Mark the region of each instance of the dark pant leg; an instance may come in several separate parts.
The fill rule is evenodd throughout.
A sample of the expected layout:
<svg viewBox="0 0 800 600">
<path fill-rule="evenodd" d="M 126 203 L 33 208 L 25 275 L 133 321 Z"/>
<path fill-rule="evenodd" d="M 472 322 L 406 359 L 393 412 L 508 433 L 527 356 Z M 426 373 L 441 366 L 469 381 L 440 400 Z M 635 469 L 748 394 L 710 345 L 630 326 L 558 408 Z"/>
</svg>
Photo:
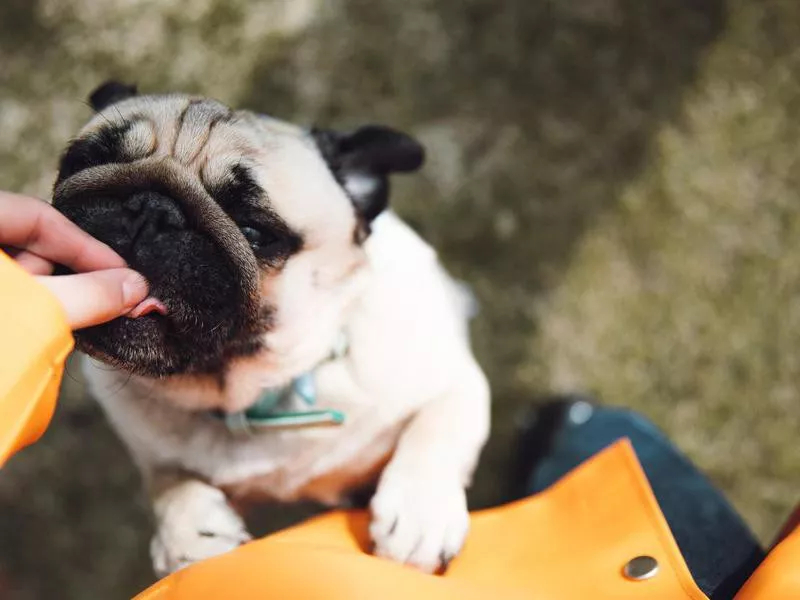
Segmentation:
<svg viewBox="0 0 800 600">
<path fill-rule="evenodd" d="M 718 490 L 670 442 L 654 425 L 637 413 L 624 409 L 598 406 L 590 398 L 576 397 L 553 398 L 533 411 L 520 439 L 518 483 L 514 496 L 520 497 L 541 491 L 587 459 L 620 438 L 629 438 L 642 465 L 662 511 L 698 586 L 713 600 L 731 599 L 764 557 L 764 551 L 741 518 Z"/>
</svg>

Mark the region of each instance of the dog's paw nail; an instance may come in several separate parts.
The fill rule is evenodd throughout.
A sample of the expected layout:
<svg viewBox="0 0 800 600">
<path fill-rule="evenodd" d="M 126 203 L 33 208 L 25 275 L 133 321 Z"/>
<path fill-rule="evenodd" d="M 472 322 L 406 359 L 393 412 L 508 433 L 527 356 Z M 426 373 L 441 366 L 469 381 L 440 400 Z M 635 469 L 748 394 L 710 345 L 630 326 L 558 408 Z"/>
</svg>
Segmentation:
<svg viewBox="0 0 800 600">
<path fill-rule="evenodd" d="M 163 510 L 157 531 L 151 543 L 151 553 L 154 569 L 159 576 L 163 576 L 188 566 L 195 562 L 209 558 L 234 550 L 251 539 L 239 515 L 224 502 L 219 502 L 220 494 L 200 488 L 203 494 L 194 494 L 171 506 L 167 510 Z M 199 488 L 192 488 L 196 493 Z"/>
<path fill-rule="evenodd" d="M 455 484 L 444 486 L 421 481 L 405 481 L 381 487 L 373 500 L 372 507 L 373 519 L 369 530 L 374 543 L 374 554 L 382 557 L 413 566 L 427 573 L 443 572 L 462 547 L 469 527 L 469 517 L 463 488 Z"/>
<path fill-rule="evenodd" d="M 439 566 L 437 570 L 437 574 L 443 574 L 449 569 L 450 563 L 454 560 L 455 556 L 454 554 L 451 554 L 443 550 L 439 557 Z"/>
</svg>

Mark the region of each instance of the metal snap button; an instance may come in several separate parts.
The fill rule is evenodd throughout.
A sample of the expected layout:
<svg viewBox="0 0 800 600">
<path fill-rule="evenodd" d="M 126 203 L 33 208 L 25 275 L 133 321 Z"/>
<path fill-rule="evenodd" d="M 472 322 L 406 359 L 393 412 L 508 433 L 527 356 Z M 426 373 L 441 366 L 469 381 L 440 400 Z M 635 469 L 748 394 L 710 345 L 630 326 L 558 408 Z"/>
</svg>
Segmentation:
<svg viewBox="0 0 800 600">
<path fill-rule="evenodd" d="M 568 411 L 568 418 L 572 425 L 581 425 L 587 422 L 592 416 L 594 412 L 594 407 L 589 403 L 585 401 L 578 401 L 571 405 Z"/>
<path fill-rule="evenodd" d="M 626 578 L 633 581 L 644 581 L 652 578 L 659 572 L 659 565 L 656 559 L 650 556 L 642 555 L 632 559 L 623 567 L 623 573 Z"/>
</svg>

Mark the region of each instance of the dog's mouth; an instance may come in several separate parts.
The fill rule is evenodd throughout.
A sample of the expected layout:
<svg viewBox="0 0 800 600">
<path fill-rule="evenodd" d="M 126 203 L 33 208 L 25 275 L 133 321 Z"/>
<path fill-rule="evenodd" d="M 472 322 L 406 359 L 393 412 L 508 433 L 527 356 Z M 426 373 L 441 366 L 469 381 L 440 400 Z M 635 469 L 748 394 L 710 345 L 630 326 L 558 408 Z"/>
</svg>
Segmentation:
<svg viewBox="0 0 800 600">
<path fill-rule="evenodd" d="M 167 308 L 161 301 L 154 297 L 150 296 L 138 304 L 129 312 L 125 316 L 129 318 L 138 318 L 146 315 L 155 313 L 164 316 L 168 313 Z"/>
<path fill-rule="evenodd" d="M 81 228 L 113 249 L 148 280 L 152 294 L 137 305 L 124 317 L 76 332 L 77 346 L 87 353 L 130 372 L 153 377 L 192 373 L 203 374 L 220 372 L 232 358 L 258 351 L 265 323 L 259 312 L 258 271 L 254 259 L 237 227 L 212 200 L 186 183 L 188 177 L 176 166 L 153 164 L 151 169 L 143 165 L 109 165 L 87 169 L 57 185 L 53 205 Z"/>
</svg>

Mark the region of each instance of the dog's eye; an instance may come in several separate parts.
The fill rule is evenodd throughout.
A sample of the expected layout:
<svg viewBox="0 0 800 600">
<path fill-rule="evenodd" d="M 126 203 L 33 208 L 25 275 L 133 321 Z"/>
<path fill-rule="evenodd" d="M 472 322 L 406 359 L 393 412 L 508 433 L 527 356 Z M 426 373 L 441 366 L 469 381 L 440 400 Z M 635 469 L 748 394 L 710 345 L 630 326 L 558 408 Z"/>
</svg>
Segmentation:
<svg viewBox="0 0 800 600">
<path fill-rule="evenodd" d="M 254 228 L 245 226 L 240 229 L 242 233 L 250 245 L 254 249 L 258 249 L 262 245 L 264 236 L 260 231 Z"/>
<path fill-rule="evenodd" d="M 243 226 L 240 230 L 251 247 L 256 253 L 261 254 L 275 250 L 275 247 L 280 245 L 280 237 L 270 232 L 255 228 L 256 227 Z"/>
<path fill-rule="evenodd" d="M 295 234 L 277 229 L 267 224 L 254 223 L 250 221 L 252 225 L 240 225 L 240 231 L 247 241 L 259 262 L 263 265 L 274 266 L 278 265 L 299 249 L 302 240 Z"/>
</svg>

